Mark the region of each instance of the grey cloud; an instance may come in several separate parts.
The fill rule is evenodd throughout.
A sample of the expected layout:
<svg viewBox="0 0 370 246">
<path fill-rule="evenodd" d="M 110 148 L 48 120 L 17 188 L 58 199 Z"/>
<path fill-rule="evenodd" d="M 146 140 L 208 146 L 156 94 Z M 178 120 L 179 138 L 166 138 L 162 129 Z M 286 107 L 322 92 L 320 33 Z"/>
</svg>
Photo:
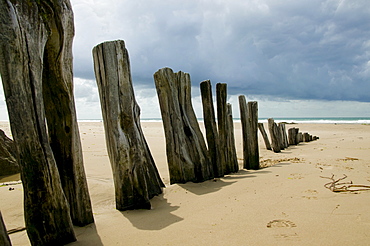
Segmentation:
<svg viewBox="0 0 370 246">
<path fill-rule="evenodd" d="M 152 75 L 160 68 L 167 66 L 176 70 L 182 70 L 191 74 L 193 85 L 197 86 L 202 80 L 211 79 L 212 83 L 228 82 L 230 94 L 244 94 L 267 95 L 299 99 L 351 100 L 370 102 L 369 88 L 370 70 L 370 6 L 366 0 L 352 1 L 315 0 L 295 1 L 275 1 L 271 0 L 259 1 L 157 1 L 94 1 L 72 0 L 75 15 L 76 29 L 74 52 L 75 76 L 89 79 L 93 78 L 91 50 L 94 45 L 107 40 L 124 39 L 130 54 L 133 79 L 134 83 L 152 88 L 154 83 Z"/>
</svg>

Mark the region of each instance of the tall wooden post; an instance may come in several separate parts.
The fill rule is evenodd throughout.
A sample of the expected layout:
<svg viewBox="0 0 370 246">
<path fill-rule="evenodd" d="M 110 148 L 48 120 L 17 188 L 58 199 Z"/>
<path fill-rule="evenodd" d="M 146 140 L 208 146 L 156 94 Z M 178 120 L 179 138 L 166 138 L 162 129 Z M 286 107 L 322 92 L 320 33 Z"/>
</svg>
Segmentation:
<svg viewBox="0 0 370 246">
<path fill-rule="evenodd" d="M 243 150 L 243 168 L 248 169 L 250 169 L 249 148 L 249 144 L 248 137 L 250 137 L 248 133 L 248 110 L 246 100 L 244 95 L 241 95 L 238 97 L 239 101 L 240 116 L 242 129 Z"/>
<path fill-rule="evenodd" d="M 5 246 L 11 246 L 11 242 L 7 232 L 5 224 L 3 220 L 1 212 L 0 213 L 0 245 Z"/>
<path fill-rule="evenodd" d="M 236 152 L 235 147 L 231 146 L 229 140 L 231 132 L 229 129 L 230 125 L 230 120 L 228 119 L 227 98 L 227 83 L 217 83 L 216 86 L 217 111 L 218 125 L 220 145 L 220 158 L 222 165 L 224 174 L 227 174 L 239 171 L 236 169 L 237 163 L 235 163 L 234 158 L 232 153 Z"/>
<path fill-rule="evenodd" d="M 53 0 L 49 7 L 53 9 L 42 13 L 42 17 L 50 31 L 48 39 L 45 45 L 43 65 L 42 84 L 45 112 L 50 143 L 58 169 L 64 193 L 69 203 L 72 221 L 76 225 L 83 226 L 93 222 L 93 215 L 83 163 L 82 149 L 77 121 L 74 98 L 73 87 L 73 82 L 72 45 L 74 33 L 74 25 L 73 14 L 69 0 L 67 1 L 57 1 Z M 47 4 L 41 1 L 39 9 L 45 8 Z M 57 17 L 55 13 L 61 13 Z"/>
<path fill-rule="evenodd" d="M 266 132 L 264 128 L 263 123 L 258 123 L 258 127 L 264 140 L 265 144 L 267 150 L 272 150 L 271 145 Z"/>
<path fill-rule="evenodd" d="M 209 154 L 212 163 L 214 176 L 217 177 L 223 177 L 223 170 L 221 165 L 220 156 L 219 137 L 215 117 L 212 93 L 211 84 L 210 80 L 207 80 L 200 83 L 200 87 L 202 100 L 203 110 L 203 115 L 206 133 L 206 136 Z"/>
<path fill-rule="evenodd" d="M 92 214 L 85 176 L 82 164 L 82 158 L 79 140 L 73 98 L 72 73 L 72 61 L 73 15 L 69 0 L 53 1 L 0 1 L 0 69 L 8 110 L 12 133 L 17 146 L 17 158 L 20 166 L 24 192 L 24 201 L 25 221 L 29 238 L 33 245 L 54 245 L 66 244 L 76 240 L 70 214 L 74 217 L 75 224 L 84 224 L 92 222 Z"/>
<path fill-rule="evenodd" d="M 98 85 L 106 136 L 106 142 L 113 173 L 115 187 L 116 207 L 119 210 L 138 209 L 142 208 L 147 209 L 151 209 L 150 199 L 155 196 L 162 193 L 163 182 L 161 180 L 140 125 L 140 109 L 135 99 L 131 76 L 129 57 L 124 41 L 118 40 L 109 42 L 102 43 L 93 48 L 93 53 L 95 74 Z"/>
<path fill-rule="evenodd" d="M 247 167 L 247 169 L 251 169 L 258 170 L 260 167 L 259 162 L 259 158 L 258 137 L 258 104 L 256 101 L 252 101 L 247 103 L 248 109 L 248 141 L 249 149 L 248 147 L 249 155 L 248 153 L 249 159 L 249 167 Z"/>
<path fill-rule="evenodd" d="M 271 140 L 271 145 L 274 152 L 277 153 L 281 152 L 280 144 L 279 140 L 279 136 L 277 127 L 276 123 L 275 123 L 273 118 L 269 118 L 268 120 L 268 124 Z"/>
<path fill-rule="evenodd" d="M 228 148 L 229 154 L 228 152 L 229 157 L 231 172 L 235 172 L 234 173 L 239 171 L 239 167 L 237 158 L 235 142 L 234 129 L 233 119 L 232 110 L 232 105 L 229 103 L 227 103 L 227 111 L 228 123 L 228 127 L 229 131 L 227 135 L 228 143 Z"/>
<path fill-rule="evenodd" d="M 166 148 L 171 184 L 176 183 L 185 183 L 189 181 L 200 182 L 213 178 L 213 170 L 204 138 L 200 130 L 191 102 L 191 83 L 189 74 L 181 72 L 175 73 L 169 68 L 163 68 L 154 73 L 154 78 L 160 105 L 166 140 Z"/>
</svg>

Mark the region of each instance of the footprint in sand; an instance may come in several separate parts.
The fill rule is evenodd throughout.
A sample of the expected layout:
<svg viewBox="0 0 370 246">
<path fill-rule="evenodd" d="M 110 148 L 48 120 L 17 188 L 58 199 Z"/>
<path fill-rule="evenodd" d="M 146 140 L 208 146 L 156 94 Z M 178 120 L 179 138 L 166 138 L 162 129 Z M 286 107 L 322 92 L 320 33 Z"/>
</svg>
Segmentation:
<svg viewBox="0 0 370 246">
<path fill-rule="evenodd" d="M 304 193 L 308 194 L 301 197 L 304 198 L 311 200 L 311 199 L 316 200 L 318 199 L 317 196 L 314 195 L 318 194 L 317 190 L 313 190 L 309 189 L 310 190 L 306 190 Z"/>
<path fill-rule="evenodd" d="M 287 220 L 273 220 L 267 223 L 267 228 L 289 228 L 296 227 L 295 223 L 292 222 Z"/>
</svg>

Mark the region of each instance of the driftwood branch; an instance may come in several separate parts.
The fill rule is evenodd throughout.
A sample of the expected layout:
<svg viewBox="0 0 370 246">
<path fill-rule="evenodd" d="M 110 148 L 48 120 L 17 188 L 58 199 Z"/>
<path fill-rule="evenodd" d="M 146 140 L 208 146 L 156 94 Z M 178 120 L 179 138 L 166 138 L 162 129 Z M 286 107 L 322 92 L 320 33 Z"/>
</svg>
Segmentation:
<svg viewBox="0 0 370 246">
<path fill-rule="evenodd" d="M 347 178 L 346 174 L 345 176 L 345 173 L 343 177 L 338 179 L 334 179 L 334 173 L 331 177 L 327 177 L 321 176 L 319 177 L 331 180 L 331 182 L 324 184 L 324 187 L 334 192 L 350 192 L 363 191 L 370 190 L 370 186 L 368 185 L 357 185 L 352 183 L 352 181 L 346 182 L 339 182 Z"/>
</svg>

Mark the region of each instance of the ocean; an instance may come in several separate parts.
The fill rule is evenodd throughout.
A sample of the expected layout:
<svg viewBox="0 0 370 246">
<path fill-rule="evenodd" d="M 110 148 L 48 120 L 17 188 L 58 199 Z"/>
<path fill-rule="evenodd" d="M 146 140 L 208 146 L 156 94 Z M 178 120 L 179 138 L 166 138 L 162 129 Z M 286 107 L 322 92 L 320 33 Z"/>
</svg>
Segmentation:
<svg viewBox="0 0 370 246">
<path fill-rule="evenodd" d="M 370 117 L 314 117 L 310 118 L 290 117 L 286 117 L 280 118 L 278 117 L 273 119 L 278 123 L 280 122 L 295 123 L 307 123 L 328 124 L 370 124 Z M 142 117 L 141 122 L 162 122 L 161 118 L 143 118 Z M 79 122 L 100 122 L 103 120 L 101 119 L 80 119 Z M 264 123 L 266 123 L 268 118 L 259 118 L 259 122 Z M 234 121 L 240 121 L 240 118 L 234 118 Z M 203 118 L 198 118 L 199 121 L 203 121 Z"/>
</svg>

